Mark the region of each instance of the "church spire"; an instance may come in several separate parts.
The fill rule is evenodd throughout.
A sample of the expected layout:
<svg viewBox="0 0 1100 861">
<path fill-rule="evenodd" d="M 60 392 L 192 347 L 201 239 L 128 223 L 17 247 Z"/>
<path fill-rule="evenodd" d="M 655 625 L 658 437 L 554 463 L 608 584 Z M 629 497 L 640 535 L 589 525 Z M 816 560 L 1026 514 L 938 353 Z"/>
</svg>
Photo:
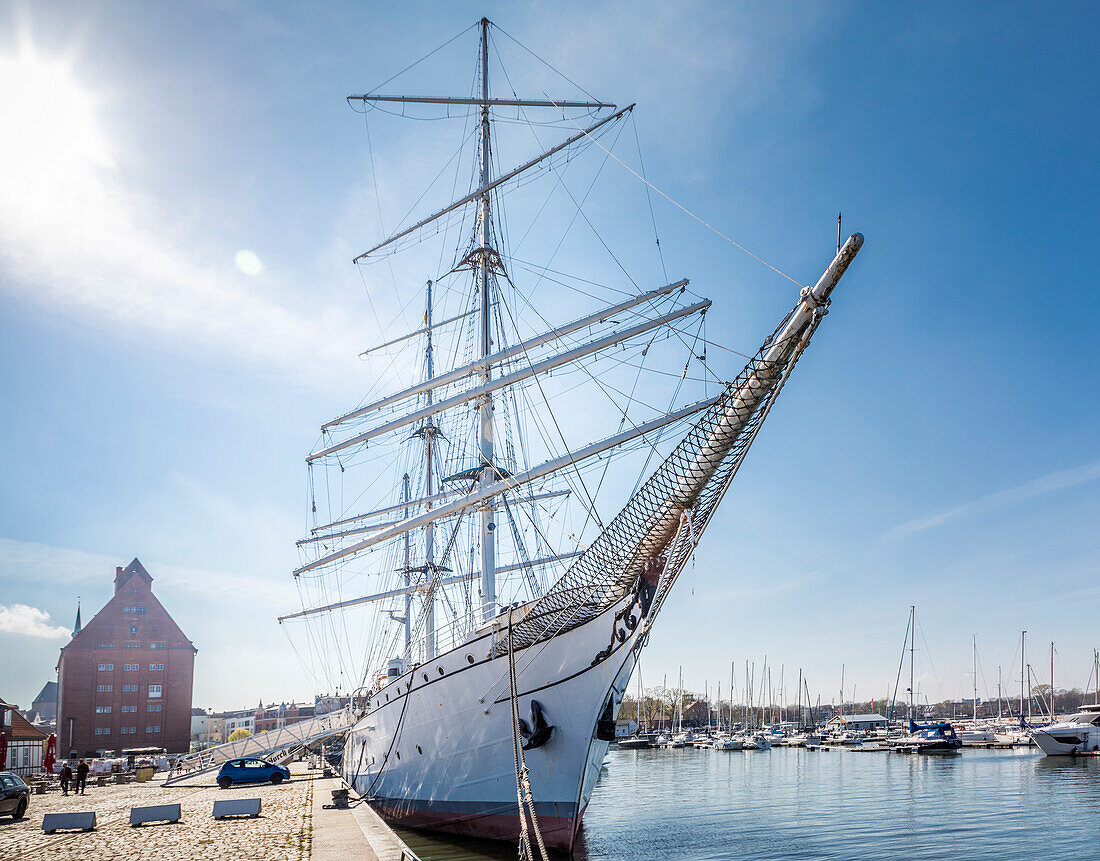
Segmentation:
<svg viewBox="0 0 1100 861">
<path fill-rule="evenodd" d="M 79 634 L 82 628 L 80 606 L 80 599 L 78 595 L 78 608 L 77 610 L 74 628 L 72 634 L 74 637 Z"/>
</svg>

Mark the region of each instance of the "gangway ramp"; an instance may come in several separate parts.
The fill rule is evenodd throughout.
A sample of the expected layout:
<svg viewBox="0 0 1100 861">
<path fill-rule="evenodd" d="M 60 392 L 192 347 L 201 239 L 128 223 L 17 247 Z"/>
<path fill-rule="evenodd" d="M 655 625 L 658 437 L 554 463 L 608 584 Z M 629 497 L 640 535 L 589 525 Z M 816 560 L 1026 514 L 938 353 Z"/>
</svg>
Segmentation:
<svg viewBox="0 0 1100 861">
<path fill-rule="evenodd" d="M 340 710 L 254 735 L 234 742 L 230 742 L 180 757 L 162 785 L 166 786 L 201 775 L 221 766 L 225 761 L 246 757 L 253 757 L 278 762 L 286 761 L 299 748 L 345 734 L 356 721 L 350 706 Z"/>
</svg>

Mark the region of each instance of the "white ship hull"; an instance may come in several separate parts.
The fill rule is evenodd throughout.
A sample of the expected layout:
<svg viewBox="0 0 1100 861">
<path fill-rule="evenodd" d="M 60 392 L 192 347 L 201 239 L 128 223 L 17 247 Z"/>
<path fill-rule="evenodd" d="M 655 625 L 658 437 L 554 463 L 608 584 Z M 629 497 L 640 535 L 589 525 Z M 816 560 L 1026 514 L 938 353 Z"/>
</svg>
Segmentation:
<svg viewBox="0 0 1100 861">
<path fill-rule="evenodd" d="M 389 822 L 405 826 L 504 840 L 518 838 L 519 824 L 507 655 L 489 658 L 493 634 L 485 634 L 396 679 L 372 697 L 370 711 L 352 728 L 344 751 L 344 778 Z M 635 664 L 635 646 L 644 624 L 629 632 L 619 623 L 617 627 L 627 635 L 603 661 L 592 662 L 611 643 L 619 603 L 587 624 L 515 653 L 520 715 L 531 724 L 531 701 L 537 699 L 553 731 L 547 744 L 524 752 L 540 827 L 547 846 L 571 848 L 610 742 L 596 740 L 596 726 L 612 689 L 615 715 Z"/>
</svg>

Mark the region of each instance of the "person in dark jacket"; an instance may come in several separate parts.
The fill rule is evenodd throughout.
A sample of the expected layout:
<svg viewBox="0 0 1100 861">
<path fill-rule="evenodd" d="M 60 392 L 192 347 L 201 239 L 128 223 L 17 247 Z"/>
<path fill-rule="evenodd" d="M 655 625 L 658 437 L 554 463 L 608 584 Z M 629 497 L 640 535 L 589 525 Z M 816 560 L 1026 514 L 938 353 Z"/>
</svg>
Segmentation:
<svg viewBox="0 0 1100 861">
<path fill-rule="evenodd" d="M 68 763 L 64 763 L 59 772 L 59 778 L 61 787 L 64 795 L 68 795 L 69 788 L 73 775 L 72 770 Z"/>
<path fill-rule="evenodd" d="M 80 759 L 76 771 L 76 791 L 80 794 L 85 794 L 85 789 L 89 767 L 84 759 Z"/>
</svg>

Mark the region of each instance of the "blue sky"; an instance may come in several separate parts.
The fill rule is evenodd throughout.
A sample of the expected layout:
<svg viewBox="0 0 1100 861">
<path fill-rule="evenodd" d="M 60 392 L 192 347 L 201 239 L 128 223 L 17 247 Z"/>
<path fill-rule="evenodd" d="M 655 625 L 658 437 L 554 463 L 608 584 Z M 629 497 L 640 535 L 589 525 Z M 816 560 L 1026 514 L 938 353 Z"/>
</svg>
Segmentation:
<svg viewBox="0 0 1100 861">
<path fill-rule="evenodd" d="M 0 648 L 22 658 L 0 672 L 0 695 L 25 705 L 50 676 L 80 594 L 87 616 L 109 597 L 114 566 L 140 556 L 158 593 L 199 648 L 195 704 L 223 707 L 312 695 L 314 686 L 273 617 L 299 605 L 289 574 L 306 520 L 304 462 L 322 421 L 357 403 L 371 385 L 357 356 L 397 307 L 389 279 L 348 264 L 379 233 L 363 123 L 343 97 L 372 87 L 485 14 L 596 95 L 639 104 L 634 116 L 650 180 L 719 229 L 804 283 L 814 280 L 831 256 L 837 210 L 868 242 L 663 614 L 642 663 L 647 687 L 684 665 L 685 683 L 700 689 L 749 659 L 805 674 L 824 702 L 839 695 L 842 664 L 849 696 L 881 698 L 893 681 L 910 603 L 919 606 L 921 691 L 933 700 L 968 692 L 971 635 L 977 633 L 986 690 L 994 691 L 998 664 L 1016 690 L 1019 630 L 1029 630 L 1029 657 L 1044 681 L 1054 640 L 1058 685 L 1085 685 L 1096 635 L 1100 453 L 1096 450 L 1098 349 L 1090 299 L 1098 273 L 1096 11 L 1091 5 L 893 4 L 330 4 L 324 7 L 226 2 L 178 6 L 40 2 L 0 8 L 0 83 L 5 143 L 0 143 L 0 441 Z M 752 350 L 794 300 L 794 287 L 658 198 L 654 210 L 669 273 L 715 301 L 709 335 L 740 350 Z M 371 138 L 387 204 L 412 203 L 416 178 L 442 149 L 433 122 Z M 470 36 L 393 86 L 415 92 L 466 88 L 475 50 Z M 661 283 L 646 216 L 609 229 L 636 277 Z M 607 168 L 605 192 L 643 195 L 628 173 Z M 257 256 L 261 269 L 249 275 L 235 261 L 242 249 Z M 558 261 L 576 272 L 591 264 L 579 257 Z"/>
</svg>

